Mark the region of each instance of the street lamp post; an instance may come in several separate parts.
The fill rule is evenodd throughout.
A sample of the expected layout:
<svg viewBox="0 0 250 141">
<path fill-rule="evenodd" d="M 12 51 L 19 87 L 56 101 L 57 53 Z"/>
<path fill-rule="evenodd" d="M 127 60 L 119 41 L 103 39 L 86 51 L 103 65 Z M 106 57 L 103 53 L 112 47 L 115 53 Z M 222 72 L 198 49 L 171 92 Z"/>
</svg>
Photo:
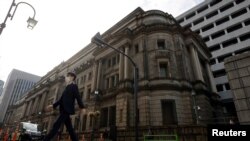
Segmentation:
<svg viewBox="0 0 250 141">
<path fill-rule="evenodd" d="M 200 111 L 200 106 L 197 105 L 196 100 L 195 98 L 196 94 L 194 90 L 193 91 L 192 89 L 191 94 L 193 101 L 193 107 L 195 114 L 196 125 L 197 124 L 199 124 L 199 121 L 200 117 L 198 111 L 199 109 Z"/>
<path fill-rule="evenodd" d="M 33 29 L 35 25 L 36 25 L 38 21 L 35 20 L 36 11 L 35 11 L 34 7 L 30 4 L 26 2 L 20 2 L 16 4 L 15 1 L 16 0 L 12 0 L 14 1 L 12 2 L 8 12 L 5 18 L 3 23 L 0 24 L 0 36 L 3 30 L 6 26 L 7 19 L 10 17 L 11 19 L 12 20 L 16 11 L 17 8 L 19 4 L 25 4 L 29 6 L 33 9 L 34 13 L 33 17 L 31 18 L 30 16 L 28 20 L 27 19 L 28 26 L 26 26 L 30 29 Z M 11 14 L 11 11 L 14 6 L 15 8 L 13 14 Z"/>
<path fill-rule="evenodd" d="M 101 47 L 105 47 L 105 46 L 110 48 L 123 55 L 128 58 L 133 65 L 134 69 L 134 90 L 133 88 L 134 92 L 134 105 L 135 103 L 134 107 L 135 115 L 134 119 L 135 129 L 135 141 L 139 141 L 138 134 L 138 106 L 137 97 L 138 81 L 138 68 L 136 64 L 132 59 L 131 57 L 130 57 L 126 54 L 118 49 L 115 48 L 110 45 L 103 40 L 99 32 L 91 39 L 91 42 L 96 44 L 97 45 Z"/>
<path fill-rule="evenodd" d="M 91 137 L 91 141 L 94 141 L 96 126 L 96 121 L 98 117 L 100 114 L 100 113 L 97 109 L 96 111 L 96 106 L 97 102 L 99 99 L 99 93 L 100 95 L 99 90 L 95 90 L 94 93 L 94 108 L 92 112 L 89 112 L 89 117 L 90 115 L 92 119 L 91 122 L 92 126 Z"/>
</svg>

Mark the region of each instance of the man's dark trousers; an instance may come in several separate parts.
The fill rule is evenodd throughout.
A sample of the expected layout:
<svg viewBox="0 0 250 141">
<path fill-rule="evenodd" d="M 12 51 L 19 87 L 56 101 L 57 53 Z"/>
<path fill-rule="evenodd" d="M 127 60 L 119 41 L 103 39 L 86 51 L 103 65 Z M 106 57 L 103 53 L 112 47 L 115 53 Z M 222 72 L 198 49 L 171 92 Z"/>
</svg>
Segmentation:
<svg viewBox="0 0 250 141">
<path fill-rule="evenodd" d="M 44 141 L 50 141 L 52 139 L 55 134 L 56 136 L 56 134 L 63 123 L 64 123 L 70 135 L 72 141 L 78 141 L 78 139 L 76 135 L 72 126 L 71 120 L 70 119 L 70 115 L 66 113 L 61 113 L 57 120 L 54 124 L 52 129 L 49 133 L 45 138 Z"/>
</svg>

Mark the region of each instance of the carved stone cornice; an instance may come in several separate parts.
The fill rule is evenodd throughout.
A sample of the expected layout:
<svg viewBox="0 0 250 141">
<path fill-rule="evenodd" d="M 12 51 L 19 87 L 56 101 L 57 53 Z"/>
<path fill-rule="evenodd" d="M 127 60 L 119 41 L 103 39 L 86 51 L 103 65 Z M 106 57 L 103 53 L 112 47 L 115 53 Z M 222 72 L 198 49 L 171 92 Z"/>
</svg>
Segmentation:
<svg viewBox="0 0 250 141">
<path fill-rule="evenodd" d="M 95 59 L 91 59 L 83 63 L 79 66 L 75 68 L 74 67 L 74 71 L 77 75 L 78 74 L 90 68 L 94 65 L 95 61 Z"/>
<path fill-rule="evenodd" d="M 182 33 L 183 31 L 183 30 L 180 26 L 176 25 L 172 25 L 160 23 L 156 24 L 146 25 L 142 25 L 138 27 L 133 30 L 133 36 L 136 36 L 140 34 L 147 34 L 152 33 L 154 32 L 159 33 L 159 31 L 163 32 L 178 33 Z"/>
</svg>

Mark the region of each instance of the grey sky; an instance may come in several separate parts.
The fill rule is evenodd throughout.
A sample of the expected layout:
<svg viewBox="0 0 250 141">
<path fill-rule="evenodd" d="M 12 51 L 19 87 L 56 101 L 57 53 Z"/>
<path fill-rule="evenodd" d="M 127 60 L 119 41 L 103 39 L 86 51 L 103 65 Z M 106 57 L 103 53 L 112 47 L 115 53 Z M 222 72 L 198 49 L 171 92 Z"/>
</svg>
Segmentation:
<svg viewBox="0 0 250 141">
<path fill-rule="evenodd" d="M 13 68 L 21 70 L 41 76 L 45 75 L 49 71 L 62 62 L 72 56 L 88 44 L 89 44 L 92 36 L 97 32 L 103 33 L 105 31 L 139 6 L 144 10 L 158 9 L 173 15 L 175 17 L 196 5 L 205 0 L 92 0 L 90 1 L 80 0 L 16 0 L 16 2 L 24 1 L 32 4 L 35 8 L 37 13 L 36 18 L 39 22 L 33 31 L 26 28 L 27 24 L 26 21 L 29 16 L 33 16 L 33 12 L 31 8 L 26 5 L 20 5 L 17 10 L 13 21 L 7 20 L 7 26 L 0 37 L 0 79 L 6 81 L 8 75 Z M 0 23 L 2 23 L 6 15 L 12 0 L 0 0 Z"/>
</svg>

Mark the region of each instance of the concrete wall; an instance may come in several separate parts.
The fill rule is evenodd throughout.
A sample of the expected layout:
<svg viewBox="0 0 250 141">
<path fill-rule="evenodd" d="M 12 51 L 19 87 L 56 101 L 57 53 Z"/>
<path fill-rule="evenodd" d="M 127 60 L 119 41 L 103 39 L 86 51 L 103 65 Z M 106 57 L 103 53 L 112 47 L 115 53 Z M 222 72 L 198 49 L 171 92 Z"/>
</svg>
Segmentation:
<svg viewBox="0 0 250 141">
<path fill-rule="evenodd" d="M 250 52 L 249 52 L 231 57 L 225 60 L 225 66 L 230 85 L 232 90 L 233 98 L 237 113 L 239 120 L 240 124 L 250 124 Z"/>
</svg>

